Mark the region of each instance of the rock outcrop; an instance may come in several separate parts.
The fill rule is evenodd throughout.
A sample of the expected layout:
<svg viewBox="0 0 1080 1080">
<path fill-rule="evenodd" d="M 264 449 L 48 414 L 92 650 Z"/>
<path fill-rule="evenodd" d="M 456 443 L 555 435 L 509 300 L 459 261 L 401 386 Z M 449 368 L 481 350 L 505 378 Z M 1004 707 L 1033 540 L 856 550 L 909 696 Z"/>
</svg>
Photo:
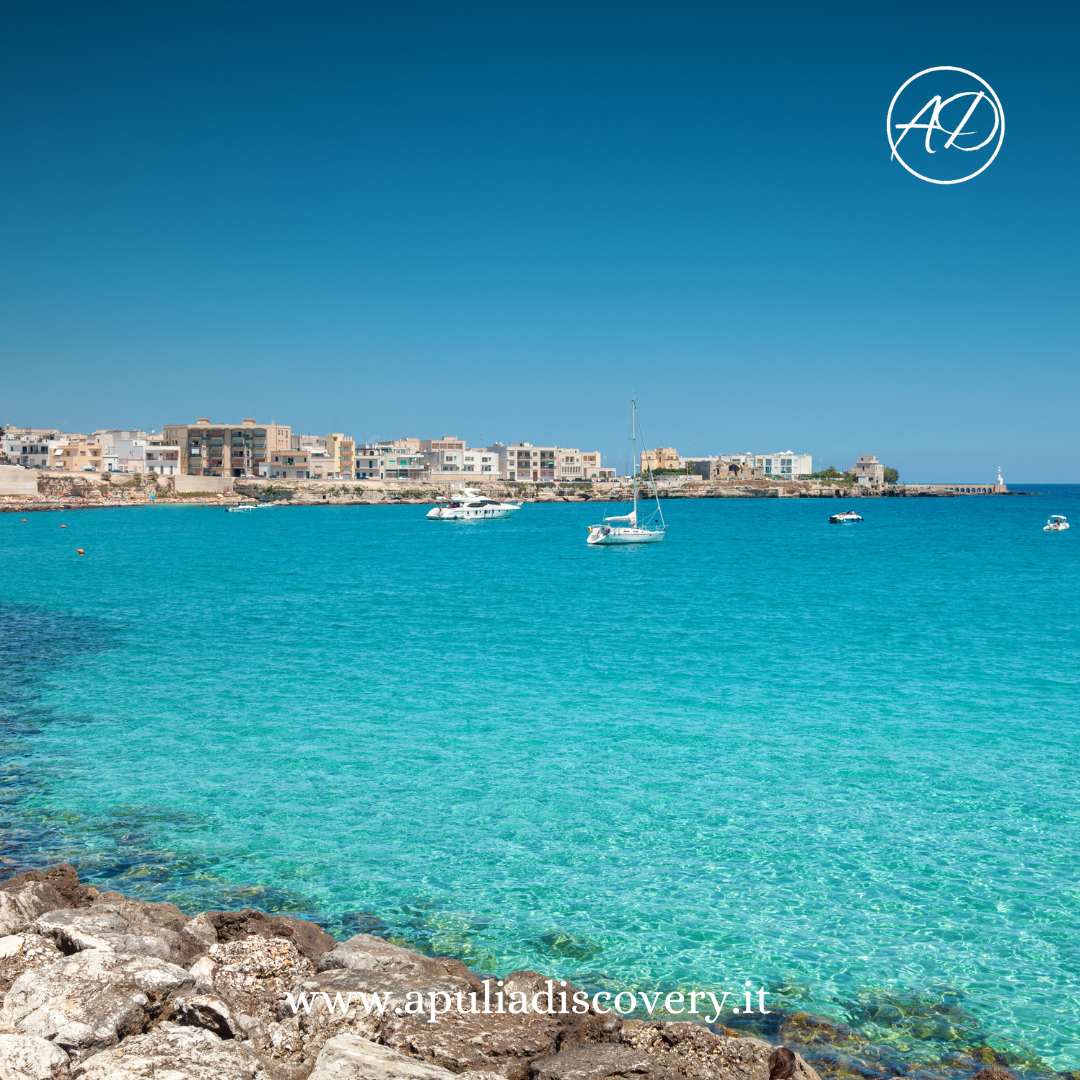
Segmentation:
<svg viewBox="0 0 1080 1080">
<path fill-rule="evenodd" d="M 70 1080 L 70 1063 L 68 1055 L 54 1044 L 41 1037 L 16 1034 L 0 1033 L 0 1080 Z"/>
<path fill-rule="evenodd" d="M 68 866 L 23 875 L 0 884 L 0 1080 L 451 1080 L 811 1080 L 818 1076 L 798 1055 L 753 1038 L 728 1037 L 691 1024 L 625 1022 L 613 1015 L 527 1010 L 521 1013 L 454 1007 L 449 1003 L 517 992 L 532 999 L 548 982 L 535 972 L 516 972 L 499 981 L 482 978 L 456 960 L 424 956 L 364 933 L 339 943 L 311 922 L 253 911 L 212 911 L 190 917 L 171 904 L 151 904 L 85 886 Z M 412 997 L 440 1002 L 438 1018 L 406 1007 Z M 353 1007 L 378 995 L 380 1007 Z"/>
<path fill-rule="evenodd" d="M 0 1017 L 2 1028 L 47 1039 L 78 1059 L 93 1051 L 111 1046 L 129 1035 L 146 1030 L 159 1017 L 171 995 L 194 984 L 187 970 L 154 957 L 120 954 L 107 950 L 90 949 L 22 972 L 5 995 Z"/>
<path fill-rule="evenodd" d="M 170 1080 L 269 1080 L 266 1070 L 252 1050 L 241 1042 L 223 1040 L 209 1031 L 165 1022 L 148 1032 L 128 1037 L 117 1046 L 87 1059 L 73 1072 L 73 1080 L 153 1080 L 160 1077 Z"/>
</svg>

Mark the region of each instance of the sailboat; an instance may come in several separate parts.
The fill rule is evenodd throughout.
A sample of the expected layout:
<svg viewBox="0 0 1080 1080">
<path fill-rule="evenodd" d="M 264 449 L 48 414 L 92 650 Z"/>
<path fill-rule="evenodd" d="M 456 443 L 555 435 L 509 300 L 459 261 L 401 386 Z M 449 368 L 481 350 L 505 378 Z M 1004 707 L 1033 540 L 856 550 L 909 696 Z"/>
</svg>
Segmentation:
<svg viewBox="0 0 1080 1080">
<path fill-rule="evenodd" d="M 629 514 L 605 517 L 602 523 L 588 526 L 587 544 L 591 546 L 606 546 L 632 544 L 653 543 L 662 541 L 666 534 L 666 524 L 664 520 L 658 493 L 654 486 L 656 509 L 643 524 L 639 524 L 639 487 L 637 441 L 637 400 L 631 400 L 632 492 L 632 508 Z"/>
</svg>

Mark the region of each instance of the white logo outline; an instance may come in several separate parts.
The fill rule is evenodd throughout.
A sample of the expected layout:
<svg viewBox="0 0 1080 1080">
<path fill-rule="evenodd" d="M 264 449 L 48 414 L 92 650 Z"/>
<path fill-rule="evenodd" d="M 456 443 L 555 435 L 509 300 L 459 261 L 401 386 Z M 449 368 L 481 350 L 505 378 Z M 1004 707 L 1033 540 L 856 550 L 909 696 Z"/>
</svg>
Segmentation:
<svg viewBox="0 0 1080 1080">
<path fill-rule="evenodd" d="M 987 81 L 969 69 L 956 66 L 942 65 L 924 69 L 909 77 L 894 94 L 886 115 L 886 134 L 892 157 L 909 173 L 919 179 L 929 183 L 944 186 L 953 185 L 969 181 L 984 171 L 996 158 L 1004 141 L 1005 129 L 1005 114 L 1000 98 Z M 987 160 L 975 171 L 965 176 L 952 179 L 940 179 L 924 175 L 907 163 L 899 152 L 898 141 L 893 138 L 892 123 L 893 111 L 900 96 L 911 84 L 922 77 L 937 72 L 953 72 L 968 76 L 986 90 L 989 100 L 996 112 L 996 120 L 998 124 L 997 143 Z M 950 135 L 946 148 L 950 148 L 960 129 Z M 928 128 L 927 135 L 928 141 L 931 132 Z M 921 116 L 926 107 L 916 115 Z"/>
</svg>

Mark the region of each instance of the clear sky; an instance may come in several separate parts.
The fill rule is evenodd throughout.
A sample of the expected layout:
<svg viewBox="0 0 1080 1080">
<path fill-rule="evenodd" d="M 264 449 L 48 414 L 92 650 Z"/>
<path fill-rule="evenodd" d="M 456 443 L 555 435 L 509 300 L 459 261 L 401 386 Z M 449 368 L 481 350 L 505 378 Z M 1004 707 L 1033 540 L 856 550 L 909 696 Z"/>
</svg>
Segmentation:
<svg viewBox="0 0 1080 1080">
<path fill-rule="evenodd" d="M 262 4 L 215 15 L 177 16 L 115 5 L 5 7 L 0 32 L 0 422 L 91 428 L 253 416 L 312 431 L 345 430 L 362 438 L 457 433 L 478 444 L 520 438 L 599 448 L 625 466 L 626 398 L 639 396 L 646 441 L 696 453 L 804 448 L 823 466 L 872 451 L 911 479 L 989 480 L 999 462 L 1012 480 L 1080 481 L 1080 274 L 1078 152 L 1080 22 L 1074 8 L 947 4 L 884 8 L 695 4 L 412 4 L 406 1 L 287 12 Z M 940 63 L 972 68 L 994 85 L 1007 113 L 1007 136 L 997 161 L 972 182 L 944 188 L 919 182 L 889 160 L 883 117 L 895 89 L 913 72 Z"/>
</svg>

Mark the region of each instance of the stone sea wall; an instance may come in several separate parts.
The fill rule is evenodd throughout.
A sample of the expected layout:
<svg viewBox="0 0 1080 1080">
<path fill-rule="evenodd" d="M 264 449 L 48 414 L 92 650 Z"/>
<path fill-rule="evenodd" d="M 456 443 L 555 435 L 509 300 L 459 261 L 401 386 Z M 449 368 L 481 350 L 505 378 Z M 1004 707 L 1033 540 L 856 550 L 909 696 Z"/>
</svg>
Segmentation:
<svg viewBox="0 0 1080 1080">
<path fill-rule="evenodd" d="M 384 993 L 397 1003 L 411 992 L 484 993 L 485 980 L 455 960 L 425 956 L 363 933 L 339 943 L 311 922 L 251 910 L 206 912 L 190 917 L 171 904 L 143 902 L 81 883 L 70 865 L 13 876 L 0 886 L 0 1080 L 437 1080 L 624 1080 L 820 1080 L 801 1056 L 757 1038 L 717 1034 L 694 1024 L 622 1020 L 614 1015 L 531 1012 L 519 1015 L 449 1011 L 435 1022 L 387 1008 L 382 1016 L 320 1010 L 293 1012 L 287 993 Z M 503 992 L 540 993 L 547 981 L 535 972 L 518 972 L 505 978 Z"/>
</svg>

